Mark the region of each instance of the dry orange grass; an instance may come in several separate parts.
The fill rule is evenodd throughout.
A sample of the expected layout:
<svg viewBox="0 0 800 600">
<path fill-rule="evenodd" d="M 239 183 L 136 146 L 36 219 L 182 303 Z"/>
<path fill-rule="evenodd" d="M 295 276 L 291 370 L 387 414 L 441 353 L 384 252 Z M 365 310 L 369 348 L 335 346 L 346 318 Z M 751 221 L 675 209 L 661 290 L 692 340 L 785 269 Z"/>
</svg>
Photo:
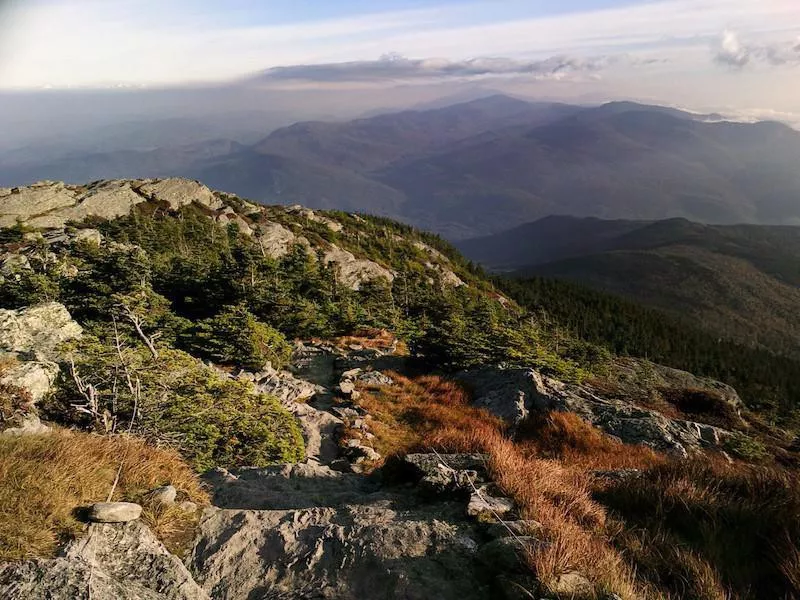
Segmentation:
<svg viewBox="0 0 800 600">
<path fill-rule="evenodd" d="M 335 346 L 343 347 L 347 347 L 354 344 L 363 346 L 365 348 L 385 350 L 396 346 L 400 344 L 396 336 L 392 333 L 386 330 L 373 328 L 366 328 L 355 332 L 353 335 L 339 337 L 334 339 Z"/>
<path fill-rule="evenodd" d="M 610 486 L 600 497 L 627 522 L 616 541 L 638 565 L 641 574 L 679 597 L 703 600 L 776 598 L 781 599 L 800 598 L 800 476 L 794 471 L 730 463 L 705 457 L 701 460 L 671 462 L 647 471 L 641 478 Z"/>
<path fill-rule="evenodd" d="M 374 446 L 384 456 L 408 453 L 428 445 L 428 438 L 447 426 L 466 432 L 484 428 L 491 431 L 501 431 L 504 427 L 503 421 L 469 405 L 469 395 L 459 384 L 434 376 L 425 376 L 411 380 L 395 372 L 386 372 L 395 381 L 395 385 L 370 391 L 363 391 L 359 403 L 375 418 L 370 424 L 375 435 Z"/>
<path fill-rule="evenodd" d="M 363 396 L 361 402 L 375 418 L 376 447 L 384 454 L 433 449 L 443 452 L 479 452 L 489 454 L 489 471 L 502 489 L 518 503 L 522 518 L 537 521 L 543 526 L 538 534 L 546 544 L 530 556 L 530 567 L 545 586 L 566 572 L 578 570 L 595 583 L 598 594 L 612 590 L 626 600 L 647 597 L 644 591 L 635 587 L 633 575 L 620 553 L 610 546 L 605 530 L 607 516 L 604 508 L 591 498 L 591 478 L 579 469 L 566 468 L 558 460 L 538 458 L 532 451 L 533 446 L 516 444 L 506 436 L 503 423 L 485 412 L 470 406 L 468 393 L 458 384 L 431 376 L 410 380 L 392 372 L 397 385 Z"/>
<path fill-rule="evenodd" d="M 518 433 L 517 440 L 527 453 L 533 456 L 556 459 L 573 469 L 583 471 L 590 470 L 641 469 L 663 464 L 666 460 L 665 456 L 645 446 L 624 444 L 608 436 L 574 413 L 560 412 L 552 412 L 546 415 L 533 416 L 526 422 Z"/>
<path fill-rule="evenodd" d="M 175 452 L 153 448 L 140 439 L 126 436 L 109 437 L 59 430 L 47 435 L 0 438 L 0 561 L 51 555 L 61 541 L 77 534 L 83 526 L 75 515 L 76 510 L 98 501 L 105 501 L 114 481 L 120 462 L 124 457 L 124 463 L 113 499 L 140 502 L 145 506 L 145 520 L 170 549 L 179 549 L 195 525 L 196 517 L 174 508 L 156 508 L 147 504 L 146 495 L 148 491 L 165 484 L 173 484 L 179 491 L 181 497 L 203 505 L 209 501 L 198 478 Z"/>
</svg>

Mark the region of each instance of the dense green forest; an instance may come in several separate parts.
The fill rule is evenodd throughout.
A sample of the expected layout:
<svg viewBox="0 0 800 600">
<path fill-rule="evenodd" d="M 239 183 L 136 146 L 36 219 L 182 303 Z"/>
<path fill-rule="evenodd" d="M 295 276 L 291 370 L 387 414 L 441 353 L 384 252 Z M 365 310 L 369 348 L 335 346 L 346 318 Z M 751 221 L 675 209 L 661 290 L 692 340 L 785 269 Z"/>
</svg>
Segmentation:
<svg viewBox="0 0 800 600">
<path fill-rule="evenodd" d="M 643 357 L 659 363 L 721 380 L 735 387 L 750 407 L 779 418 L 785 424 L 795 424 L 797 408 L 800 404 L 800 361 L 777 355 L 766 350 L 755 349 L 724 339 L 672 316 L 613 295 L 597 291 L 572 283 L 546 278 L 512 279 L 496 277 L 495 284 L 527 309 L 540 316 L 540 322 L 565 329 L 586 342 L 601 345 L 616 354 Z"/>
</svg>

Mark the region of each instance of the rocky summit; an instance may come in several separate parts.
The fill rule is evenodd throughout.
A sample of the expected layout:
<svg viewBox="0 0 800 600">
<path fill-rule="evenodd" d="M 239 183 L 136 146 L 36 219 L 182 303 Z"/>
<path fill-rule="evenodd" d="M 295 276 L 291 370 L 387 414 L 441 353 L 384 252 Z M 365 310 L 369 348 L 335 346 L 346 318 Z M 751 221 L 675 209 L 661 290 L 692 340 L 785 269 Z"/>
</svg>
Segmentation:
<svg viewBox="0 0 800 600">
<path fill-rule="evenodd" d="M 753 396 L 721 381 L 635 356 L 614 355 L 608 345 L 587 341 L 541 306 L 525 309 L 439 237 L 381 217 L 292 206 L 262 206 L 187 179 L 98 181 L 83 186 L 49 182 L 0 191 L 0 597 L 12 600 L 220 600 L 404 598 L 408 600 L 536 599 L 791 598 L 800 514 L 795 469 L 800 456 L 789 418 L 764 418 L 774 398 Z M 743 555 L 753 557 L 746 571 L 737 568 Z"/>
</svg>

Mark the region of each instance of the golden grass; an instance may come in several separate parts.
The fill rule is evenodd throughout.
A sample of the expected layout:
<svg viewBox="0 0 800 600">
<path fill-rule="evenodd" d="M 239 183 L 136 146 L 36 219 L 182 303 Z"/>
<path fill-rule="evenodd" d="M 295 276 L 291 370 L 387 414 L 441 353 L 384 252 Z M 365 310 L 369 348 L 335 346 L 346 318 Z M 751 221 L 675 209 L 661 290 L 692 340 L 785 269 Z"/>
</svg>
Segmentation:
<svg viewBox="0 0 800 600">
<path fill-rule="evenodd" d="M 198 478 L 175 452 L 153 448 L 140 439 L 126 436 L 108 437 L 62 430 L 58 430 L 46 435 L 0 438 L 0 560 L 11 560 L 52 555 L 59 543 L 79 533 L 83 526 L 76 516 L 76 510 L 98 501 L 105 501 L 114 481 L 120 462 L 125 459 L 113 500 L 141 502 L 145 509 L 144 518 L 156 534 L 172 550 L 178 549 L 195 525 L 197 517 L 174 508 L 159 508 L 147 503 L 146 493 L 154 488 L 170 483 L 179 490 L 180 497 L 203 505 L 209 501 Z"/>
<path fill-rule="evenodd" d="M 392 372 L 396 385 L 363 395 L 361 403 L 377 419 L 373 429 L 376 448 L 384 455 L 413 451 L 478 452 L 489 454 L 489 471 L 495 481 L 520 506 L 521 518 L 538 521 L 543 527 L 536 533 L 546 544 L 530 556 L 530 568 L 545 587 L 566 572 L 578 570 L 594 582 L 598 594 L 613 590 L 625 600 L 646 597 L 646 593 L 635 585 L 633 574 L 620 553 L 610 545 L 605 531 L 606 513 L 603 507 L 592 499 L 591 478 L 581 469 L 566 468 L 559 460 L 537 457 L 532 443 L 517 444 L 507 437 L 502 421 L 469 405 L 469 395 L 460 385 L 437 377 L 427 376 L 411 380 Z M 573 436 L 589 431 L 571 424 Z M 593 436 L 589 446 L 599 443 Z"/>
<path fill-rule="evenodd" d="M 592 470 L 636 469 L 648 468 L 666 462 L 665 456 L 645 446 L 624 444 L 606 435 L 574 413 L 560 412 L 552 412 L 548 414 L 531 416 L 522 427 L 517 436 L 517 440 L 524 450 L 532 456 L 555 459 L 575 470 L 583 471 Z"/>
<path fill-rule="evenodd" d="M 364 328 L 355 332 L 351 335 L 338 337 L 333 340 L 334 344 L 339 347 L 344 348 L 354 345 L 359 345 L 365 348 L 385 350 L 396 348 L 398 353 L 403 349 L 407 350 L 405 343 L 400 341 L 394 334 L 385 329 L 371 328 Z"/>
<path fill-rule="evenodd" d="M 645 447 L 625 445 L 607 436 L 572 413 L 553 413 L 531 418 L 512 441 L 499 420 L 470 406 L 469 394 L 456 383 L 431 376 L 409 379 L 393 373 L 397 385 L 375 390 L 362 390 L 362 403 L 374 417 L 375 445 L 383 455 L 416 451 L 481 452 L 488 455 L 491 477 L 518 505 L 522 518 L 540 522 L 536 535 L 545 543 L 529 556 L 531 571 L 546 588 L 568 571 L 579 571 L 595 584 L 595 598 L 612 591 L 626 600 L 747 600 L 765 598 L 800 599 L 800 475 L 788 469 L 730 463 L 720 456 L 706 455 L 690 461 L 672 460 Z M 690 393 L 674 400 L 670 407 L 727 418 L 715 401 Z M 640 469 L 642 476 L 618 480 L 593 478 L 592 470 Z"/>
<path fill-rule="evenodd" d="M 696 460 L 671 462 L 652 468 L 637 479 L 611 485 L 600 494 L 600 498 L 623 520 L 614 542 L 632 558 L 642 576 L 679 598 L 706 600 L 765 598 L 787 599 L 800 598 L 800 478 L 796 472 L 779 467 L 765 468 L 704 457 Z"/>
</svg>

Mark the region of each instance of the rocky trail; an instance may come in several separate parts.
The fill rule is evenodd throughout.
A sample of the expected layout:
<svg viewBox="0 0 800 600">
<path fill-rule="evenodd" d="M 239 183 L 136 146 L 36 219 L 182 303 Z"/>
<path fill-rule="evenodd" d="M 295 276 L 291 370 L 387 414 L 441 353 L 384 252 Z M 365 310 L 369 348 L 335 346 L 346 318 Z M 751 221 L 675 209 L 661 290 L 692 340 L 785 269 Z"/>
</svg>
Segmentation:
<svg viewBox="0 0 800 600">
<path fill-rule="evenodd" d="M 413 455 L 373 474 L 361 474 L 358 464 L 366 455 L 351 447 L 341 452 L 337 437 L 344 423 L 340 416 L 355 412 L 353 378 L 392 381 L 373 367 L 398 364 L 390 352 L 357 348 L 344 352 L 327 344 L 298 345 L 292 372 L 241 373 L 235 376 L 253 380 L 259 390 L 275 395 L 295 414 L 302 426 L 308 455 L 303 463 L 265 468 L 216 469 L 204 475 L 212 496 L 212 506 L 204 510 L 192 549 L 184 562 L 168 552 L 141 521 L 116 524 L 90 523 L 86 535 L 68 545 L 57 559 L 25 561 L 0 567 L 0 596 L 12 600 L 157 600 L 239 600 L 380 598 L 477 600 L 491 597 L 493 576 L 480 559 L 479 547 L 499 534 L 490 535 L 479 519 L 480 511 L 467 514 L 475 484 L 487 484 L 482 456 Z"/>
<path fill-rule="evenodd" d="M 205 474 L 213 505 L 203 510 L 197 535 L 184 561 L 169 553 L 137 516 L 120 523 L 91 523 L 83 536 L 64 547 L 58 557 L 0 565 L 0 598 L 17 600 L 234 600 L 379 598 L 465 600 L 491 598 L 530 599 L 520 549 L 539 543 L 530 534 L 537 524 L 518 521 L 513 502 L 501 495 L 488 476 L 483 455 L 418 454 L 390 460 L 371 474 L 363 467 L 381 458 L 369 444 L 369 418 L 358 402 L 360 385 L 389 386 L 395 383 L 385 371 L 403 371 L 405 359 L 391 347 L 376 349 L 353 344 L 343 348 L 328 342 L 297 342 L 289 371 L 241 372 L 225 376 L 251 381 L 258 391 L 276 396 L 301 424 L 308 456 L 300 463 L 261 468 L 216 469 Z M 669 417 L 619 398 L 601 398 L 588 388 L 557 382 L 530 369 L 487 367 L 459 375 L 472 391 L 474 403 L 505 419 L 512 428 L 534 411 L 571 411 L 623 442 L 644 444 L 681 456 L 705 447 L 717 447 L 729 432 L 715 427 Z M 49 369 L 57 369 L 46 351 L 79 331 L 60 305 L 50 304 L 32 310 L 3 312 L 6 334 L 1 346 L 21 356 L 19 382 L 31 370 L 41 369 L 43 385 L 53 379 Z M 645 394 L 632 383 L 641 379 L 635 370 L 647 367 L 649 378 L 664 388 L 708 388 L 718 390 L 734 415 L 741 403 L 733 389 L 674 370 L 627 361 L 629 396 Z M 340 438 L 345 427 L 359 427 L 360 437 L 343 444 Z M 575 574 L 578 587 L 588 582 Z"/>
<path fill-rule="evenodd" d="M 213 491 L 213 507 L 205 512 L 188 564 L 197 581 L 211 597 L 220 599 L 317 598 L 488 598 L 488 578 L 480 567 L 475 550 L 482 539 L 481 526 L 466 514 L 469 490 L 450 490 L 445 476 L 440 494 L 419 495 L 417 487 L 425 472 L 409 464 L 391 477 L 381 472 L 370 476 L 352 471 L 340 454 L 336 436 L 344 422 L 335 414 L 349 410 L 343 397 L 354 393 L 345 383 L 351 377 L 366 373 L 377 363 L 387 364 L 392 358 L 379 351 L 363 349 L 342 353 L 327 345 L 299 346 L 293 373 L 273 374 L 266 384 L 257 384 L 279 397 L 301 421 L 309 455 L 305 463 L 260 469 L 215 470 L 205 477 Z M 311 399 L 301 395 L 313 391 Z"/>
</svg>

